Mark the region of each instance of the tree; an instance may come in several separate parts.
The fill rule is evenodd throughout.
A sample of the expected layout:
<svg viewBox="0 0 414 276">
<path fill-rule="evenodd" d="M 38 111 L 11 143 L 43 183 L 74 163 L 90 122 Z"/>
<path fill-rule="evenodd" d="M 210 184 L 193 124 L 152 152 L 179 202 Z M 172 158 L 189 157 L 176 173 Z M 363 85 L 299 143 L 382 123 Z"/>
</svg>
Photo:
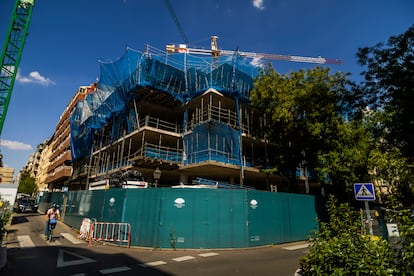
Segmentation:
<svg viewBox="0 0 414 276">
<path fill-rule="evenodd" d="M 358 49 L 357 57 L 359 63 L 367 69 L 360 74 L 366 79 L 361 83 L 359 90 L 360 96 L 364 97 L 369 108 L 384 111 L 383 115 L 389 117 L 381 122 L 381 139 L 386 139 L 389 143 L 400 149 L 403 155 L 409 158 L 410 162 L 414 162 L 414 123 L 412 110 L 414 103 L 414 25 L 402 34 L 390 37 L 386 43 L 379 43 L 372 47 L 365 47 Z"/>
<path fill-rule="evenodd" d="M 309 254 L 301 258 L 300 263 L 302 275 L 407 275 L 398 273 L 398 269 L 394 261 L 394 257 L 388 243 L 380 237 L 365 236 L 360 234 L 361 230 L 361 225 L 358 212 L 351 208 L 349 204 L 338 204 L 336 199 L 331 196 L 328 203 L 329 222 L 321 222 L 319 231 L 315 232 L 309 239 Z"/>
<path fill-rule="evenodd" d="M 274 71 L 272 67 L 267 67 L 256 81 L 251 96 L 252 104 L 265 110 L 267 121 L 267 131 L 270 141 L 279 146 L 279 154 L 276 161 L 280 173 L 289 176 L 291 187 L 295 187 L 296 179 L 296 168 L 304 163 L 311 171 L 319 172 L 319 181 L 323 183 L 329 178 L 336 187 L 345 186 L 337 190 L 337 194 L 347 190 L 343 181 L 347 180 L 349 185 L 355 181 L 362 181 L 360 175 L 367 176 L 366 164 L 367 156 L 365 151 L 366 145 L 359 147 L 359 143 L 366 143 L 365 133 L 358 124 L 350 124 L 348 114 L 354 115 L 352 85 L 347 79 L 347 74 L 339 72 L 331 75 L 328 69 L 318 67 L 307 71 L 293 72 L 289 75 L 281 75 Z"/>
<path fill-rule="evenodd" d="M 37 190 L 37 186 L 35 182 L 35 180 L 33 177 L 32 178 L 28 172 L 23 172 L 22 174 L 18 188 L 18 192 L 22 193 L 31 194 L 35 193 Z"/>
<path fill-rule="evenodd" d="M 353 185 L 357 182 L 369 182 L 368 167 L 368 160 L 371 147 L 371 141 L 369 133 L 363 123 L 358 120 L 343 122 L 336 127 L 337 135 L 330 138 L 331 146 L 325 151 L 320 153 L 318 157 L 318 165 L 315 169 L 322 175 L 330 176 L 332 186 L 330 185 L 331 191 L 339 200 L 349 202 L 353 200 L 354 196 Z"/>
<path fill-rule="evenodd" d="M 391 118 L 383 111 L 375 111 L 371 110 L 364 113 L 364 123 L 371 134 L 371 147 L 368 160 L 368 166 L 371 176 L 371 180 L 380 185 L 383 188 L 376 191 L 377 197 L 380 202 L 383 202 L 388 194 L 393 194 L 405 206 L 414 206 L 414 178 L 413 169 L 409 162 L 408 158 L 403 155 L 401 149 L 394 144 L 388 142 L 388 140 L 383 138 L 386 134 L 383 125 Z"/>
</svg>

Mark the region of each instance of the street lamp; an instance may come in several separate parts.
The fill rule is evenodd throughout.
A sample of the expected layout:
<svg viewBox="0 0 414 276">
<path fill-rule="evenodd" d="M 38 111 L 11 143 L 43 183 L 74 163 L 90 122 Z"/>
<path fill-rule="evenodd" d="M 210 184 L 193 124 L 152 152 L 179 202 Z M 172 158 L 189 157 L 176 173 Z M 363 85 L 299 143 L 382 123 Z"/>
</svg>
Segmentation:
<svg viewBox="0 0 414 276">
<path fill-rule="evenodd" d="M 153 176 L 153 177 L 155 181 L 155 186 L 157 189 L 158 183 L 159 178 L 160 180 L 161 174 L 161 170 L 159 170 L 158 166 L 155 171 L 154 169 Z"/>
</svg>

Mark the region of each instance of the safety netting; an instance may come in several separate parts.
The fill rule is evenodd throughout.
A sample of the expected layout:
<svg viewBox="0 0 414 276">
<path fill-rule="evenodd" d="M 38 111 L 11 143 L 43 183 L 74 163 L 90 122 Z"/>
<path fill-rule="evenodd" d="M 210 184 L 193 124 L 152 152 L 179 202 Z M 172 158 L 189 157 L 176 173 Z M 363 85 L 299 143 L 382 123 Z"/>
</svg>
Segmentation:
<svg viewBox="0 0 414 276">
<path fill-rule="evenodd" d="M 238 97 L 240 101 L 249 102 L 250 91 L 253 87 L 254 78 L 258 73 L 258 68 L 247 59 L 240 56 L 236 52 L 233 56 L 207 57 L 194 56 L 187 53 L 167 53 L 151 48 L 141 52 L 127 48 L 123 56 L 114 61 L 100 61 L 100 75 L 94 93 L 87 95 L 86 99 L 78 102 L 70 120 L 71 128 L 71 151 L 73 160 L 81 159 L 90 155 L 93 142 L 94 131 L 101 129 L 110 122 L 112 123 L 111 139 L 117 139 L 122 133 L 122 129 L 129 131 L 136 125 L 135 117 L 135 111 L 126 104 L 132 100 L 140 101 L 136 90 L 145 87 L 169 94 L 183 104 L 211 87 L 226 95 Z M 234 157 L 238 159 L 237 153 Z M 232 138 L 233 142 L 237 140 Z"/>
<path fill-rule="evenodd" d="M 184 164 L 190 164 L 208 161 L 215 161 L 228 164 L 240 165 L 241 163 L 239 131 L 232 128 L 228 125 L 223 123 L 215 122 L 216 123 L 203 124 L 196 126 L 190 134 L 183 137 L 184 151 L 186 154 L 184 160 Z"/>
</svg>

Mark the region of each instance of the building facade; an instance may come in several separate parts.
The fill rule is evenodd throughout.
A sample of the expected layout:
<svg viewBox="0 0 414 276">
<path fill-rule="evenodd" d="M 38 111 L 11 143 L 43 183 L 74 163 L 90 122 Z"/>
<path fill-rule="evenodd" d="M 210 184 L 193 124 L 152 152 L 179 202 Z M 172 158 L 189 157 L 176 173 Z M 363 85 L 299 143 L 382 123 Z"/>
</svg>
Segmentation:
<svg viewBox="0 0 414 276">
<path fill-rule="evenodd" d="M 15 169 L 14 168 L 4 167 L 0 167 L 0 183 L 12 183 L 13 181 L 13 177 Z"/>
<path fill-rule="evenodd" d="M 49 163 L 47 167 L 47 175 L 45 181 L 44 181 L 47 186 L 47 191 L 52 191 L 61 190 L 63 186 L 67 186 L 72 175 L 70 144 L 70 116 L 78 101 L 85 99 L 86 96 L 94 91 L 95 85 L 93 84 L 89 86 L 81 86 L 73 97 L 60 117 L 55 129 L 54 133 L 50 139 L 49 145 L 50 149 Z"/>
<path fill-rule="evenodd" d="M 40 155 L 40 160 L 36 176 L 35 177 L 35 181 L 38 188 L 38 191 L 48 191 L 48 185 L 46 182 L 47 175 L 49 163 L 50 163 L 49 160 L 52 152 L 51 151 L 50 138 L 43 143 L 43 149 Z"/>
</svg>

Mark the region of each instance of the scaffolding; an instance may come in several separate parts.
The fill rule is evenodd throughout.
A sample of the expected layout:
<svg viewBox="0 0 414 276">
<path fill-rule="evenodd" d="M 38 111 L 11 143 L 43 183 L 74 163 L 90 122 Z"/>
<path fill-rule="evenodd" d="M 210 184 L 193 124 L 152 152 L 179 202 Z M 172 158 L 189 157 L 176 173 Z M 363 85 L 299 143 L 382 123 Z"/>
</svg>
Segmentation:
<svg viewBox="0 0 414 276">
<path fill-rule="evenodd" d="M 71 149 L 73 162 L 82 161 L 85 166 L 94 167 L 92 175 L 96 176 L 110 173 L 120 168 L 124 170 L 133 167 L 148 166 L 158 160 L 166 162 L 170 169 L 211 161 L 242 167 L 246 166 L 263 168 L 268 166 L 266 141 L 264 136 L 265 120 L 262 114 L 249 105 L 249 98 L 258 69 L 246 59 L 237 55 L 217 57 L 199 57 L 184 53 L 166 53 L 149 46 L 142 52 L 128 48 L 122 57 L 114 61 L 100 62 L 101 71 L 96 91 L 78 104 L 71 116 Z"/>
</svg>

